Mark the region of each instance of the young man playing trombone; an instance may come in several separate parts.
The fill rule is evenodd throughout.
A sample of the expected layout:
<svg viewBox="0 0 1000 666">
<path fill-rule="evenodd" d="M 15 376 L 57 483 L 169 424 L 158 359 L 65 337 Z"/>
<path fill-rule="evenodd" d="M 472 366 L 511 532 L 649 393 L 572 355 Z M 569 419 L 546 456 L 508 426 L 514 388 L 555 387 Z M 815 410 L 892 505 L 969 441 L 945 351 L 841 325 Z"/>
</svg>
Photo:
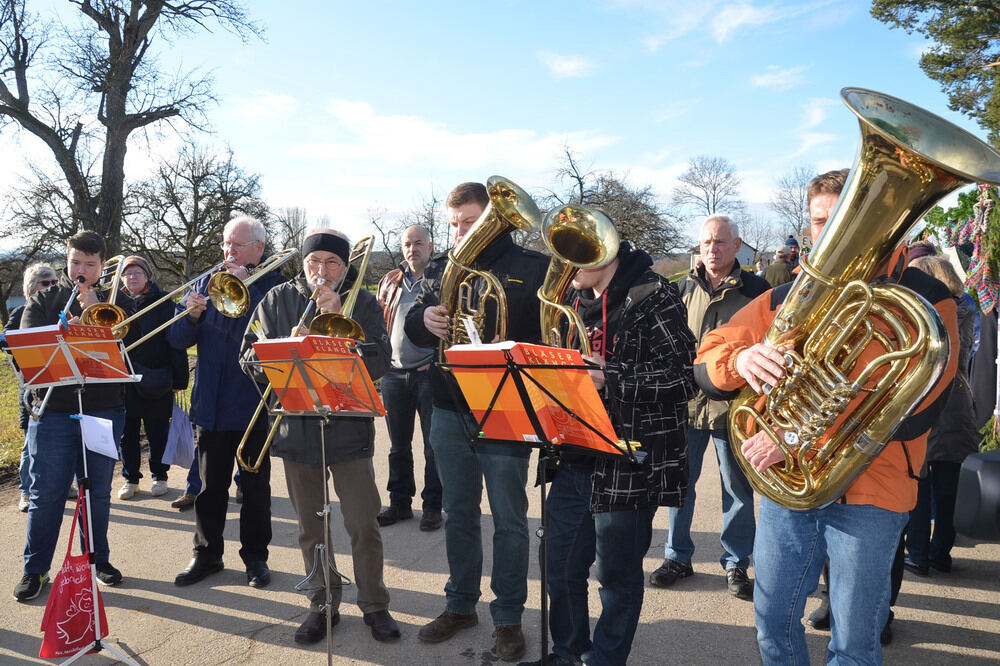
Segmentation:
<svg viewBox="0 0 1000 666">
<path fill-rule="evenodd" d="M 59 534 L 67 494 L 74 476 L 83 474 L 80 422 L 71 418 L 79 412 L 78 394 L 73 387 L 56 387 L 52 392 L 41 418 L 30 421 L 25 444 L 28 449 L 30 486 L 26 544 L 24 552 L 24 575 L 12 592 L 15 599 L 23 602 L 37 597 L 46 581 Z M 106 249 L 103 238 L 95 232 L 85 231 L 68 238 L 66 270 L 55 287 L 35 293 L 28 302 L 21 318 L 21 329 L 56 324 L 64 310 L 72 323 L 76 323 L 83 309 L 101 301 L 95 286 L 102 276 Z M 115 464 L 115 459 L 88 450 L 86 459 L 90 490 L 93 544 L 98 583 L 113 586 L 123 580 L 120 571 L 110 564 L 107 535 L 110 507 L 110 492 Z M 116 383 L 89 384 L 82 394 L 83 413 L 111 420 L 116 444 L 121 440 L 125 418 L 123 385 Z"/>
<path fill-rule="evenodd" d="M 381 504 L 373 470 L 374 418 L 332 416 L 320 436 L 318 419 L 304 416 L 283 417 L 273 439 L 272 454 L 283 459 L 289 497 L 298 517 L 300 544 L 306 572 L 323 572 L 322 566 L 313 566 L 317 544 L 323 544 L 325 520 L 317 516 L 324 508 L 324 487 L 331 476 L 351 545 L 358 604 L 375 640 L 392 641 L 400 637 L 399 627 L 388 611 L 389 595 L 383 580 L 383 548 L 377 518 Z M 308 334 L 310 300 L 316 299 L 310 314 L 345 314 L 360 324 L 369 347 L 363 359 L 373 380 L 383 375 L 389 366 L 390 346 L 380 306 L 371 292 L 360 288 L 353 312 L 342 312 L 342 298 L 361 278 L 349 262 L 351 248 L 344 235 L 332 230 L 322 229 L 311 231 L 303 240 L 303 274 L 269 291 L 250 317 L 254 323 L 243 337 L 241 355 L 244 371 L 262 383 L 267 381 L 260 369 L 252 346 L 261 331 L 268 339 Z M 310 612 L 293 637 L 297 643 L 316 643 L 326 637 L 326 613 L 330 613 L 331 627 L 340 620 L 341 581 L 334 576 L 332 607 L 325 609 L 326 591 L 319 583 L 308 589 Z M 325 443 L 326 470 L 322 468 L 321 440 Z M 330 567 L 337 569 L 332 550 L 327 553 Z"/>
<path fill-rule="evenodd" d="M 196 427 L 197 449 L 203 487 L 195 502 L 196 528 L 194 539 L 194 556 L 187 568 L 175 577 L 175 585 L 182 586 L 193 584 L 223 569 L 224 529 L 237 447 L 251 421 L 258 395 L 253 382 L 242 373 L 239 363 L 239 351 L 243 334 L 250 319 L 249 313 L 271 287 L 285 279 L 275 267 L 248 286 L 249 302 L 246 314 L 235 318 L 223 315 L 206 296 L 209 277 L 197 282 L 178 307 L 178 312 L 191 311 L 168 329 L 167 340 L 175 348 L 184 350 L 196 344 L 198 350 L 190 413 L 191 421 Z M 240 555 L 246 567 L 248 585 L 264 587 L 271 581 L 267 562 L 271 531 L 270 465 L 266 457 L 259 473 L 242 475 L 244 498 L 240 512 Z M 239 280 L 247 281 L 251 268 L 261 263 L 265 247 L 265 230 L 260 222 L 247 216 L 229 221 L 224 229 L 222 245 L 225 269 Z M 254 432 L 251 448 L 260 449 L 266 428 L 261 424 Z"/>
</svg>

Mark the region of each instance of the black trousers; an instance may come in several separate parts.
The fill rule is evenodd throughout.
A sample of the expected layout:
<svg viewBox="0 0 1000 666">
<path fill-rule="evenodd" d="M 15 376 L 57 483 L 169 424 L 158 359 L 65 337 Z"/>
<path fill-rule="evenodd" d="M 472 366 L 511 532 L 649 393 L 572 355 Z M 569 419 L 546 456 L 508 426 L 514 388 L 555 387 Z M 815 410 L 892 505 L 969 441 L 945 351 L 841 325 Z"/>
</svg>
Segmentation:
<svg viewBox="0 0 1000 666">
<path fill-rule="evenodd" d="M 197 443 L 202 489 L 195 501 L 196 531 L 194 538 L 194 553 L 197 558 L 209 560 L 221 559 L 224 551 L 224 531 L 237 448 L 244 431 L 208 431 L 199 427 Z M 243 497 L 240 513 L 240 555 L 246 565 L 254 561 L 267 561 L 269 544 L 272 538 L 271 519 L 270 458 L 266 456 L 258 473 L 240 473 Z M 252 464 L 256 459 L 267 433 L 266 419 L 255 428 L 244 450 L 244 459 Z"/>
<path fill-rule="evenodd" d="M 141 471 L 140 424 L 144 423 L 150 450 L 149 461 L 150 472 L 154 480 L 167 480 L 169 466 L 161 463 L 169 432 L 170 417 L 162 418 L 143 416 L 132 416 L 127 411 L 121 446 L 123 468 L 122 473 L 128 482 L 137 484 L 142 477 Z"/>
</svg>

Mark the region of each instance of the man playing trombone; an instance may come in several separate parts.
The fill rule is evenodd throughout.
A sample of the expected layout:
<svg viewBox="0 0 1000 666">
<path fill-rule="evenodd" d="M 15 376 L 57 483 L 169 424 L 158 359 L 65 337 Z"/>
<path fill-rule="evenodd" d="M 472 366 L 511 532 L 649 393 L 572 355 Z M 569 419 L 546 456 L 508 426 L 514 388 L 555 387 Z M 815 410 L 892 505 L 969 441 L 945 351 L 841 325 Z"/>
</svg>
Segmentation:
<svg viewBox="0 0 1000 666">
<path fill-rule="evenodd" d="M 324 544 L 324 519 L 318 516 L 324 509 L 324 485 L 332 477 L 352 551 L 354 576 L 357 584 L 357 602 L 374 638 L 382 642 L 400 638 L 399 627 L 388 611 L 389 595 L 383 580 L 383 548 L 377 518 L 381 504 L 374 473 L 374 418 L 333 416 L 324 426 L 322 440 L 317 417 L 287 416 L 281 419 L 273 440 L 273 454 L 283 459 L 286 481 L 290 499 L 298 516 L 299 540 L 306 572 L 322 572 L 324 563 L 315 564 L 316 544 Z M 258 340 L 258 332 L 269 339 L 308 334 L 309 314 L 342 314 L 342 294 L 362 279 L 350 264 L 351 247 L 344 236 L 333 230 L 321 229 L 310 232 L 303 241 L 303 274 L 269 291 L 252 314 L 253 325 L 245 332 L 241 354 L 244 370 L 263 383 L 267 381 L 257 364 L 252 344 Z M 382 376 L 389 367 L 390 347 L 381 309 L 373 294 L 360 288 L 353 312 L 343 312 L 359 324 L 369 345 L 363 357 L 372 379 Z M 331 613 L 331 627 L 340 621 L 338 609 L 341 599 L 341 580 L 334 578 L 331 608 L 325 609 L 326 590 L 318 583 L 307 589 L 311 611 L 295 633 L 295 642 L 309 644 L 322 640 L 326 634 L 326 612 Z M 326 470 L 322 466 L 321 441 L 325 443 Z M 336 570 L 333 553 L 328 551 L 329 566 Z"/>
<path fill-rule="evenodd" d="M 258 394 L 254 384 L 240 369 L 239 352 L 243 333 L 250 319 L 249 313 L 269 289 L 284 279 L 277 268 L 261 276 L 248 287 L 249 299 L 247 314 L 235 318 L 222 314 L 205 296 L 209 280 L 207 276 L 197 283 L 177 308 L 179 312 L 191 310 L 168 329 L 167 340 L 174 348 L 185 349 L 197 344 L 197 360 L 190 413 L 196 432 L 198 459 L 203 486 L 195 502 L 196 528 L 194 539 L 194 556 L 187 568 L 175 577 L 175 585 L 187 586 L 223 569 L 224 529 L 237 447 L 251 420 Z M 245 565 L 248 584 L 254 587 L 265 587 L 270 581 L 270 572 L 267 566 L 268 548 L 271 539 L 270 492 L 270 465 L 266 457 L 259 473 L 242 475 L 243 502 L 240 513 L 240 555 Z M 262 224 L 249 216 L 232 219 L 224 228 L 222 248 L 225 270 L 245 282 L 253 268 L 261 262 L 265 247 L 266 233 Z M 259 424 L 251 440 L 251 448 L 261 449 L 267 424 Z"/>
<path fill-rule="evenodd" d="M 30 420 L 25 443 L 29 457 L 30 496 L 24 559 L 24 575 L 12 594 L 21 603 L 36 598 L 48 578 L 48 572 L 59 535 L 67 493 L 75 475 L 83 473 L 80 423 L 72 418 L 81 409 L 74 387 L 51 388 L 51 394 L 41 418 Z M 21 318 L 21 329 L 56 324 L 64 312 L 75 324 L 83 309 L 100 301 L 96 286 L 102 276 L 106 250 L 103 238 L 94 231 L 82 231 L 67 240 L 66 272 L 60 276 L 57 286 L 34 294 L 28 302 Z M 104 585 L 115 585 L 123 579 L 120 571 L 110 564 L 107 534 L 110 509 L 110 492 L 115 464 L 115 459 L 88 450 L 86 459 L 90 488 L 93 545 L 97 580 Z M 123 385 L 118 383 L 88 384 L 82 395 L 82 409 L 88 415 L 111 420 L 116 446 L 121 439 L 125 417 Z"/>
</svg>

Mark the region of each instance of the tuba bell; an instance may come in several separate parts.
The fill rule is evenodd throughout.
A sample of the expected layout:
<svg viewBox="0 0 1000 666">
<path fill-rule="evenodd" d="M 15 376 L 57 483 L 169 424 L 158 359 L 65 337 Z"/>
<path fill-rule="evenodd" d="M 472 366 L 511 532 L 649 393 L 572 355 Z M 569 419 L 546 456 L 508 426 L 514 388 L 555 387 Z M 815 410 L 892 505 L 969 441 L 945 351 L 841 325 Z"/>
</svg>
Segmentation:
<svg viewBox="0 0 1000 666">
<path fill-rule="evenodd" d="M 774 347 L 793 345 L 785 357 L 785 376 L 761 395 L 746 387 L 731 406 L 729 418 L 732 450 L 753 488 L 766 497 L 793 510 L 808 510 L 835 501 L 881 451 L 901 422 L 916 409 L 943 371 L 950 356 L 947 331 L 934 309 L 917 294 L 897 284 L 870 284 L 884 262 L 921 217 L 944 195 L 973 181 L 1000 183 L 1000 154 L 967 132 L 924 110 L 896 98 L 863 89 L 845 88 L 840 96 L 859 120 L 862 144 L 837 205 L 807 261 L 801 260 L 802 270 L 767 333 L 765 343 Z M 740 452 L 743 440 L 764 431 L 784 453 L 784 460 L 759 473 Z"/>
<path fill-rule="evenodd" d="M 487 304 L 492 300 L 496 305 L 496 319 L 494 332 L 503 340 L 506 336 L 507 305 L 505 292 L 499 280 L 488 271 L 482 271 L 471 267 L 481 252 L 504 233 L 516 228 L 527 231 L 538 229 L 541 219 L 541 214 L 531 196 L 511 181 L 500 176 L 491 176 L 486 183 L 490 202 L 479 218 L 457 246 L 449 252 L 448 261 L 441 279 L 440 303 L 447 308 L 451 321 L 448 341 L 442 341 L 439 350 L 441 359 L 446 344 L 454 345 L 470 341 L 464 326 L 464 319 L 469 316 L 481 335 L 485 332 Z M 472 281 L 477 276 L 485 282 L 484 289 L 478 289 Z"/>
<path fill-rule="evenodd" d="M 586 329 L 578 313 L 572 308 L 561 303 L 565 290 L 579 270 L 601 268 L 618 257 L 619 237 L 613 223 L 605 214 L 594 208 L 580 205 L 565 205 L 547 212 L 542 224 L 541 235 L 544 243 L 552 255 L 544 281 L 537 293 L 540 303 L 540 320 L 543 343 L 557 347 L 567 347 L 575 343 L 585 357 L 592 353 Z M 563 340 L 562 321 L 564 317 L 570 329 Z"/>
</svg>

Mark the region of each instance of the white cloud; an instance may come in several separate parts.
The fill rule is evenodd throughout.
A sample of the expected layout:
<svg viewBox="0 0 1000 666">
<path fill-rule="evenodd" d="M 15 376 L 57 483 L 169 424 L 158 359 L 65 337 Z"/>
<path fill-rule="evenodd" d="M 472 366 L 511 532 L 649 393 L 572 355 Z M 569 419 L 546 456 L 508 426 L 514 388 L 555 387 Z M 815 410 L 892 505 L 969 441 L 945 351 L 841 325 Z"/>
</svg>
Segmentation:
<svg viewBox="0 0 1000 666">
<path fill-rule="evenodd" d="M 783 0 L 766 4 L 755 0 L 728 2 L 721 0 L 703 0 L 697 3 L 686 0 L 615 0 L 614 5 L 620 8 L 647 12 L 656 16 L 657 27 L 640 40 L 649 52 L 658 52 L 667 42 L 701 32 L 712 34 L 717 43 L 724 43 L 734 38 L 737 33 L 761 26 L 781 23 L 800 16 L 816 13 L 821 9 L 829 12 L 831 5 L 836 6 L 842 0 L 816 0 L 804 3 L 799 0 Z"/>
<path fill-rule="evenodd" d="M 788 160 L 810 155 L 819 147 L 837 142 L 839 139 L 838 135 L 832 133 L 804 132 L 798 136 L 799 142 L 798 148 L 788 156 Z"/>
<path fill-rule="evenodd" d="M 542 135 L 532 130 L 511 128 L 488 132 L 462 133 L 416 116 L 396 115 L 379 115 L 368 103 L 349 100 L 334 100 L 328 104 L 329 118 L 345 137 L 339 141 L 301 143 L 288 149 L 293 155 L 328 160 L 350 160 L 355 164 L 425 167 L 431 165 L 445 169 L 479 169 L 493 165 L 502 166 L 551 163 L 554 155 L 560 154 L 562 145 L 570 145 L 582 153 L 588 153 L 616 142 L 618 138 L 593 130 L 580 130 L 568 133 Z"/>
<path fill-rule="evenodd" d="M 288 117 L 296 106 L 296 99 L 289 94 L 279 93 L 261 89 L 249 91 L 249 99 L 241 100 L 237 106 L 237 111 L 244 120 L 275 120 Z"/>
<path fill-rule="evenodd" d="M 548 52 L 538 52 L 538 58 L 549 70 L 552 75 L 557 78 L 581 78 L 590 74 L 594 69 L 594 63 L 588 58 L 581 56 L 559 54 Z"/>
<path fill-rule="evenodd" d="M 828 110 L 832 107 L 837 109 L 840 105 L 837 99 L 831 98 L 812 98 L 802 106 L 804 117 L 800 129 L 805 130 L 819 126 L 825 121 L 828 115 Z"/>
<path fill-rule="evenodd" d="M 655 121 L 660 123 L 680 117 L 687 114 L 690 110 L 700 103 L 701 99 L 693 98 L 694 99 L 678 100 L 673 102 L 665 108 L 659 111 L 656 116 Z"/>
<path fill-rule="evenodd" d="M 766 72 L 752 77 L 751 80 L 751 86 L 758 87 L 770 88 L 776 90 L 786 90 L 791 88 L 804 82 L 805 80 L 803 73 L 812 67 L 809 65 L 801 65 L 796 67 L 782 68 L 778 66 L 769 66 Z"/>
</svg>

